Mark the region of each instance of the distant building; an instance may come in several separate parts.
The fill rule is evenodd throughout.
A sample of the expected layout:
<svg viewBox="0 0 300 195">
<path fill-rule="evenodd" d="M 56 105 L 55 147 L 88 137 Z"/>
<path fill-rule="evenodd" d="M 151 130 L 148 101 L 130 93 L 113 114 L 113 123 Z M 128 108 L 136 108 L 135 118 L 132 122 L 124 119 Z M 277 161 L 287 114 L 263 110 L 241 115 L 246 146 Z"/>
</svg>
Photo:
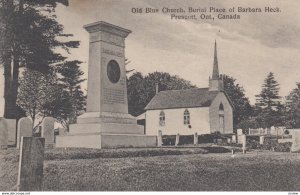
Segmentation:
<svg viewBox="0 0 300 195">
<path fill-rule="evenodd" d="M 146 128 L 145 130 L 147 135 L 157 135 L 160 129 L 164 135 L 174 135 L 178 133 L 182 135 L 190 135 L 196 132 L 199 134 L 208 134 L 219 131 L 222 134 L 233 133 L 233 107 L 231 101 L 224 91 L 224 86 L 223 81 L 219 74 L 217 54 L 217 46 L 215 41 L 215 44 L 213 70 L 212 76 L 209 80 L 209 88 L 195 88 L 183 90 L 171 90 L 158 92 L 145 108 L 146 112 Z"/>
</svg>

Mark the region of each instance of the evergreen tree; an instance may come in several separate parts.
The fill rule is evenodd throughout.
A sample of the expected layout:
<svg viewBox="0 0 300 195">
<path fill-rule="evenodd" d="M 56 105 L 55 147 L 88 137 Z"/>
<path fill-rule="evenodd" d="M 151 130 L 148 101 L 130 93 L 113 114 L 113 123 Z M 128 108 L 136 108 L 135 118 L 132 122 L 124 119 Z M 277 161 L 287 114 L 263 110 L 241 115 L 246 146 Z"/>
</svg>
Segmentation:
<svg viewBox="0 0 300 195">
<path fill-rule="evenodd" d="M 255 96 L 257 97 L 256 101 L 256 105 L 260 107 L 269 111 L 274 110 L 278 110 L 278 103 L 280 103 L 279 89 L 279 85 L 277 81 L 275 80 L 274 75 L 272 72 L 270 72 L 264 82 L 262 86 L 262 90 L 260 94 Z"/>
<path fill-rule="evenodd" d="M 16 103 L 18 88 L 19 68 L 24 66 L 28 68 L 37 70 L 41 72 L 49 72 L 50 70 L 49 65 L 63 61 L 66 58 L 60 54 L 55 52 L 55 48 L 61 48 L 69 52 L 69 48 L 74 48 L 78 47 L 79 43 L 78 41 L 61 41 L 61 39 L 57 39 L 57 37 L 68 37 L 73 35 L 63 33 L 63 26 L 56 21 L 55 9 L 59 3 L 68 6 L 68 0 L 0 0 L 0 62 L 4 67 L 4 92 L 5 102 L 4 117 L 9 118 L 16 118 Z"/>
<path fill-rule="evenodd" d="M 242 121 L 248 120 L 251 115 L 252 117 L 253 109 L 249 100 L 245 95 L 243 87 L 236 83 L 236 79 L 227 75 L 220 75 L 223 79 L 224 83 L 224 89 L 226 93 L 231 101 L 234 107 L 233 114 L 233 123 L 234 129 L 236 129 Z"/>
<path fill-rule="evenodd" d="M 256 102 L 256 106 L 260 108 L 261 111 L 256 118 L 257 118 L 257 122 L 263 127 L 268 127 L 282 125 L 283 120 L 282 122 L 283 115 L 281 107 L 282 107 L 280 100 L 281 98 L 279 95 L 279 85 L 277 81 L 275 80 L 274 73 L 270 72 L 264 82 L 262 86 L 262 90 L 260 94 L 255 96 L 257 97 Z"/>
<path fill-rule="evenodd" d="M 68 129 L 69 124 L 76 123 L 77 117 L 77 116 L 81 114 L 81 112 L 85 110 L 86 101 L 86 97 L 83 92 L 80 86 L 82 82 L 86 80 L 87 79 L 82 79 L 82 74 L 83 76 L 84 72 L 80 70 L 80 66 L 78 65 L 82 63 L 83 62 L 77 61 L 66 61 L 66 62 L 58 66 L 57 72 L 60 74 L 59 80 L 62 87 L 64 91 L 64 99 L 69 99 L 71 105 L 71 109 L 68 113 L 69 113 L 67 117 L 60 118 L 62 123 Z"/>
<path fill-rule="evenodd" d="M 286 118 L 285 125 L 289 128 L 300 128 L 300 85 L 298 82 L 298 88 L 293 89 L 287 97 L 286 100 Z"/>
</svg>

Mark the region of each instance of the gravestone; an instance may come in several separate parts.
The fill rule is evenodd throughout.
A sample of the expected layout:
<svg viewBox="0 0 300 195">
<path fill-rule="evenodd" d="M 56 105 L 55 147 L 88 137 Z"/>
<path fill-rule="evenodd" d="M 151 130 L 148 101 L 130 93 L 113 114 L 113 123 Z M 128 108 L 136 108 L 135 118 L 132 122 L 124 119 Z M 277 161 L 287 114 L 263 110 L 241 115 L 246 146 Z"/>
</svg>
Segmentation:
<svg viewBox="0 0 300 195">
<path fill-rule="evenodd" d="M 232 143 L 236 143 L 236 135 L 232 135 Z"/>
<path fill-rule="evenodd" d="M 42 191 L 43 173 L 44 150 L 45 139 L 44 138 L 32 137 L 22 137 L 20 145 L 19 171 L 18 173 L 17 190 L 20 191 Z"/>
<path fill-rule="evenodd" d="M 227 143 L 230 143 L 228 144 L 232 143 L 232 140 L 230 138 L 227 138 Z"/>
<path fill-rule="evenodd" d="M 194 145 L 197 145 L 198 143 L 198 134 L 196 133 L 194 133 Z"/>
<path fill-rule="evenodd" d="M 243 130 L 241 129 L 237 129 L 237 140 L 239 144 L 243 144 L 243 136 L 242 138 L 243 134 Z"/>
<path fill-rule="evenodd" d="M 292 141 L 291 152 L 300 152 L 300 132 L 299 130 L 297 131 L 293 131 L 292 134 Z"/>
<path fill-rule="evenodd" d="M 32 121 L 31 119 L 27 117 L 22 117 L 24 118 L 19 119 L 18 123 L 17 132 L 17 148 L 20 148 L 21 137 L 23 136 L 26 137 L 31 137 L 32 135 L 32 130 L 33 126 Z"/>
<path fill-rule="evenodd" d="M 264 144 L 264 140 L 265 136 L 260 136 L 259 142 L 262 146 Z"/>
<path fill-rule="evenodd" d="M 128 113 L 128 104 L 126 78 L 125 59 L 125 39 L 131 32 L 130 30 L 101 21 L 83 26 L 89 34 L 89 52 L 88 75 L 87 105 L 86 112 L 77 118 L 77 124 L 70 125 L 68 136 L 56 136 L 56 147 L 74 147 L 97 148 L 135 147 L 155 147 L 157 136 L 148 136 L 144 134 L 144 127 L 137 124 L 137 120 Z"/>
<path fill-rule="evenodd" d="M 244 155 L 246 152 L 246 148 L 247 150 L 246 145 L 246 135 L 244 134 L 241 136 L 242 140 L 242 148 Z"/>
<path fill-rule="evenodd" d="M 7 145 L 14 145 L 15 147 L 16 141 L 16 120 L 14 119 L 7 119 L 3 117 L 0 117 L 0 125 L 2 129 L 0 129 L 0 131 L 2 130 L 6 137 L 5 142 L 7 142 L 6 146 Z M 4 128 L 5 126 L 5 130 Z"/>
<path fill-rule="evenodd" d="M 162 139 L 162 131 L 160 130 L 158 131 L 158 135 L 157 140 L 158 138 L 157 142 L 157 146 L 160 147 L 161 147 L 163 142 Z"/>
<path fill-rule="evenodd" d="M 237 129 L 237 135 L 242 135 L 243 134 L 243 130 L 241 129 Z"/>
<path fill-rule="evenodd" d="M 45 148 L 53 148 L 54 146 L 54 127 L 55 119 L 51 117 L 45 117 L 41 125 L 42 127 L 41 133 L 41 137 L 45 138 Z"/>
<path fill-rule="evenodd" d="M 178 134 L 176 134 L 175 146 L 178 146 L 179 144 L 180 136 L 179 132 Z"/>
<path fill-rule="evenodd" d="M 17 134 L 16 123 L 16 119 L 5 119 L 8 131 L 8 145 L 16 145 L 16 140 L 17 140 L 16 138 Z"/>
<path fill-rule="evenodd" d="M 3 150 L 8 148 L 8 132 L 7 125 L 5 119 L 1 117 L 0 120 L 0 149 Z"/>
</svg>

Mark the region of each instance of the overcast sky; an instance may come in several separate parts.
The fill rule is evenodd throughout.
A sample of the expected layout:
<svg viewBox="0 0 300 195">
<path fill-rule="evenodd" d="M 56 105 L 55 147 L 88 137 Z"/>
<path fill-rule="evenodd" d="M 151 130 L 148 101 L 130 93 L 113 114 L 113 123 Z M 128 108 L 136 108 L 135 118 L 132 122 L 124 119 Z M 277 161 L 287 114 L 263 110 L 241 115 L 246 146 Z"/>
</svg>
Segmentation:
<svg viewBox="0 0 300 195">
<path fill-rule="evenodd" d="M 58 19 L 65 27 L 65 33 L 74 33 L 74 39 L 81 42 L 80 48 L 72 50 L 71 59 L 78 59 L 84 61 L 83 70 L 87 71 L 88 55 L 88 34 L 82 27 L 83 25 L 101 20 L 132 30 L 126 41 L 125 55 L 131 62 L 127 69 L 134 69 L 145 74 L 156 71 L 164 71 L 174 75 L 178 75 L 183 78 L 190 81 L 198 87 L 208 87 L 208 79 L 212 71 L 214 39 L 217 40 L 220 73 L 229 75 L 237 79 L 238 83 L 244 87 L 246 94 L 253 104 L 255 100 L 255 95 L 259 93 L 264 79 L 270 71 L 274 72 L 276 78 L 280 85 L 280 95 L 285 96 L 296 86 L 296 82 L 300 81 L 300 35 L 300 1 L 294 0 L 261 0 L 245 1 L 227 0 L 221 1 L 211 0 L 111 0 L 69 0 L 71 4 L 67 7 L 59 6 L 57 13 Z M 188 20 L 171 20 L 169 14 L 158 13 L 154 14 L 135 14 L 131 13 L 131 8 L 144 8 L 149 7 L 161 9 L 165 7 L 174 8 L 184 8 L 191 7 L 195 8 L 212 7 L 220 8 L 243 7 L 260 7 L 263 11 L 265 6 L 280 7 L 281 13 L 240 13 L 241 20 L 198 20 L 194 21 Z"/>
</svg>

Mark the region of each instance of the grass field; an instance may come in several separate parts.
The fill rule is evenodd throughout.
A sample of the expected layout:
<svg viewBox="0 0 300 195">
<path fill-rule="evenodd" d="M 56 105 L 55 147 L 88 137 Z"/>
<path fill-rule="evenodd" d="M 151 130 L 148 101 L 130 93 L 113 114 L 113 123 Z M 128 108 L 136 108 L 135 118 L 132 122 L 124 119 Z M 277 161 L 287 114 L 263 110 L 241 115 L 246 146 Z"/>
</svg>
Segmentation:
<svg viewBox="0 0 300 195">
<path fill-rule="evenodd" d="M 99 155 L 94 158 L 77 159 L 72 154 L 76 153 L 75 151 L 67 152 L 70 157 L 63 159 L 64 150 L 54 150 L 47 152 L 44 164 L 44 179 L 43 190 L 46 191 L 150 191 L 300 191 L 300 154 L 271 152 L 267 151 L 261 152 L 253 151 L 246 154 L 237 153 L 233 159 L 230 153 L 208 154 L 198 149 L 173 149 L 173 152 L 177 150 L 182 152 L 171 155 L 151 155 L 139 157 L 134 155 L 129 155 L 121 157 L 117 157 L 111 154 L 104 156 Z M 0 191 L 12 190 L 17 180 L 18 151 L 14 150 L 10 150 L 0 153 L 0 179 Z M 144 149 L 116 149 L 114 150 L 104 150 L 104 153 L 117 153 L 118 151 L 142 155 Z M 103 153 L 103 150 L 93 150 L 93 153 Z M 156 151 L 156 154 L 161 153 Z"/>
</svg>

